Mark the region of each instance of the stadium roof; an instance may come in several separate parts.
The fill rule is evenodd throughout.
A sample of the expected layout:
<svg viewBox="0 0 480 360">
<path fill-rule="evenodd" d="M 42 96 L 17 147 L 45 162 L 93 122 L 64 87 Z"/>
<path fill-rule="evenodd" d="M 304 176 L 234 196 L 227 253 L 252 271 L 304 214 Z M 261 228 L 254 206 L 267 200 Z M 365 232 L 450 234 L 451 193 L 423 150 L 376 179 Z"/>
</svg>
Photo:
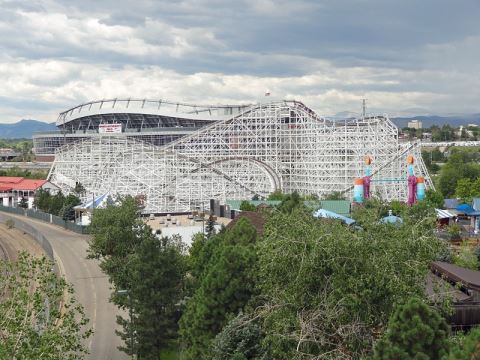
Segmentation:
<svg viewBox="0 0 480 360">
<path fill-rule="evenodd" d="M 59 114 L 56 124 L 58 126 L 63 125 L 73 120 L 94 115 L 127 113 L 132 114 L 143 114 L 160 115 L 168 117 L 203 120 L 218 120 L 227 119 L 251 106 L 251 104 L 225 105 L 199 105 L 174 102 L 163 100 L 137 99 L 110 99 L 106 100 L 98 100 L 78 105 Z"/>
</svg>

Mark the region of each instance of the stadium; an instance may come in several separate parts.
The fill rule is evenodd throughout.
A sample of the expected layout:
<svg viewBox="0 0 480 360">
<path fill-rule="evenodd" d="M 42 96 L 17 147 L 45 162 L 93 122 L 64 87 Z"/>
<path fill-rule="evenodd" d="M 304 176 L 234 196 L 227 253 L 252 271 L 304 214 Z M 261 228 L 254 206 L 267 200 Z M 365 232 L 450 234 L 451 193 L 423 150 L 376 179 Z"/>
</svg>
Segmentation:
<svg viewBox="0 0 480 360">
<path fill-rule="evenodd" d="M 302 194 L 312 194 L 322 197 L 333 192 L 341 192 L 352 198 L 354 179 L 363 176 L 365 155 L 373 159 L 371 192 L 387 200 L 405 200 L 407 196 L 407 157 L 412 154 L 416 159 L 414 166 L 416 175 L 424 177 L 427 189 L 433 185 L 421 158 L 419 144 L 398 142 L 398 129 L 385 115 L 335 121 L 323 118 L 299 101 L 283 101 L 243 106 L 220 106 L 210 107 L 170 103 L 162 109 L 164 102 L 144 102 L 156 106 L 155 113 L 148 111 L 141 100 L 133 112 L 124 99 L 121 109 L 117 108 L 119 100 L 89 103 L 60 114 L 57 124 L 67 140 L 55 151 L 55 159 L 49 174 L 49 180 L 69 193 L 78 181 L 84 186 L 89 197 L 107 194 L 130 194 L 144 199 L 144 213 L 186 212 L 208 204 L 209 200 L 265 198 L 276 189 L 286 193 L 296 191 Z"/>
<path fill-rule="evenodd" d="M 137 99 L 114 99 L 89 102 L 61 112 L 56 122 L 57 131 L 41 132 L 34 134 L 33 139 L 35 156 L 38 161 L 53 161 L 56 149 L 64 145 L 104 135 L 110 133 L 114 133 L 118 136 L 145 142 L 157 146 L 161 146 L 179 138 L 215 121 L 227 119 L 233 115 L 240 113 L 246 106 L 201 106 L 157 100 Z"/>
</svg>

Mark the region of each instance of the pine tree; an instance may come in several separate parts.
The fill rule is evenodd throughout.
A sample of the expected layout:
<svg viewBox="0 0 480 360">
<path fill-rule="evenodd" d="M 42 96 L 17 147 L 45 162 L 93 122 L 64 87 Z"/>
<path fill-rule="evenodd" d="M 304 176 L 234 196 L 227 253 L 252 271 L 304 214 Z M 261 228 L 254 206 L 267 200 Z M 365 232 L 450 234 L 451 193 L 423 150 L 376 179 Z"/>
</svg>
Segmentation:
<svg viewBox="0 0 480 360">
<path fill-rule="evenodd" d="M 445 320 L 433 309 L 417 298 L 412 298 L 404 305 L 398 307 L 390 319 L 387 330 L 383 337 L 375 347 L 374 360 L 385 360 L 396 359 L 400 360 L 419 359 L 431 360 L 440 359 L 448 353 L 448 345 L 447 340 L 449 331 Z"/>
<path fill-rule="evenodd" d="M 146 233 L 144 239 L 136 249 L 136 254 L 128 265 L 127 271 L 131 274 L 131 287 L 128 291 L 132 301 L 126 307 L 132 306 L 133 316 L 133 322 L 128 318 L 118 321 L 124 327 L 121 336 L 125 341 L 125 347 L 121 349 L 130 354 L 136 354 L 139 359 L 160 359 L 162 352 L 170 348 L 177 336 L 178 327 L 177 323 L 179 310 L 178 305 L 183 296 L 182 289 L 186 263 L 182 250 L 175 241 L 169 238 L 163 238 L 159 241 L 155 236 Z M 131 347 L 130 335 L 135 332 L 135 341 L 133 350 Z"/>
<path fill-rule="evenodd" d="M 24 209 L 27 209 L 28 207 L 28 202 L 26 198 L 24 197 L 22 197 L 18 204 L 18 206 Z"/>
<path fill-rule="evenodd" d="M 180 322 L 181 343 L 186 347 L 182 355 L 184 359 L 210 359 L 210 348 L 213 340 L 226 324 L 231 316 L 236 316 L 245 306 L 255 292 L 256 274 L 255 270 L 256 258 L 255 244 L 256 240 L 256 231 L 248 219 L 242 218 L 233 228 L 223 234 L 211 238 L 202 248 L 209 256 L 196 255 L 198 259 L 208 259 L 208 263 L 201 261 L 202 265 L 195 271 L 199 276 L 197 288 L 189 302 Z"/>
<path fill-rule="evenodd" d="M 473 360 L 480 359 L 480 328 L 476 328 L 471 330 L 469 334 L 465 337 L 461 343 L 456 345 L 452 347 L 448 360 Z"/>
<path fill-rule="evenodd" d="M 208 239 L 215 235 L 216 234 L 214 217 L 210 215 L 207 221 L 206 231 L 206 235 Z"/>
</svg>

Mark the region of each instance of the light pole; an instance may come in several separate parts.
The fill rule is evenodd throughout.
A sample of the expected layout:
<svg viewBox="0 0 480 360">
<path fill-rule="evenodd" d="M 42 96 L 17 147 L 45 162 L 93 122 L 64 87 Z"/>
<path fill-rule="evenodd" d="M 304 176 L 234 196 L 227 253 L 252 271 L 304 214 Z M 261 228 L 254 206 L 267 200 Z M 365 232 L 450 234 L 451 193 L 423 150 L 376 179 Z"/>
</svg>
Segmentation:
<svg viewBox="0 0 480 360">
<path fill-rule="evenodd" d="M 122 290 L 118 290 L 115 292 L 119 295 L 126 295 L 128 298 L 130 323 L 129 332 L 131 351 L 131 358 L 134 359 L 134 342 L 133 321 L 133 312 L 131 298 L 129 290 L 124 289 Z"/>
</svg>

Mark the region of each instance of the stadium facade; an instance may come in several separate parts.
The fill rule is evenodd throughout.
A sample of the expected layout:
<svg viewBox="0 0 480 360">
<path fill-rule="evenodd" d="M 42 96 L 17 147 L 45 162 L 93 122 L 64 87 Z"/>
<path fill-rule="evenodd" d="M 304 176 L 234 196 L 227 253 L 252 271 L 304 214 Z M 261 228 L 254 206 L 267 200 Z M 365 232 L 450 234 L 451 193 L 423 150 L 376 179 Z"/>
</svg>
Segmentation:
<svg viewBox="0 0 480 360">
<path fill-rule="evenodd" d="M 314 194 L 321 197 L 333 192 L 342 192 L 351 198 L 354 178 L 363 177 L 365 156 L 371 156 L 373 176 L 371 192 L 387 200 L 407 199 L 407 155 L 413 155 L 417 160 L 414 165 L 416 175 L 425 177 L 427 189 L 433 185 L 421 158 L 419 144 L 398 141 L 398 128 L 385 116 L 367 116 L 356 119 L 334 121 L 322 118 L 299 101 L 281 101 L 247 106 L 224 106 L 210 107 L 169 103 L 170 107 L 163 109 L 158 101 L 155 115 L 142 109 L 134 113 L 124 103 L 121 110 L 109 102 L 82 105 L 61 114 L 57 124 L 68 141 L 56 149 L 54 161 L 48 179 L 68 193 L 78 181 L 87 189 L 87 196 L 106 194 L 131 194 L 145 199 L 144 213 L 184 212 L 206 205 L 211 198 L 220 200 L 262 198 L 277 190 L 288 193 L 296 191 L 302 194 Z M 101 131 L 102 126 L 113 126 L 113 130 Z M 171 133 L 171 129 L 180 129 L 178 133 Z M 79 130 L 83 136 L 74 137 Z M 176 135 L 175 139 L 161 137 Z"/>
<path fill-rule="evenodd" d="M 227 119 L 233 115 L 238 114 L 248 106 L 243 105 L 235 106 L 201 106 L 158 100 L 136 99 L 113 99 L 94 101 L 79 105 L 60 113 L 56 123 L 58 131 L 40 132 L 33 135 L 34 152 L 38 161 L 53 161 L 56 150 L 64 145 L 113 133 L 117 136 L 145 142 L 157 146 L 162 146 L 215 121 Z"/>
</svg>

